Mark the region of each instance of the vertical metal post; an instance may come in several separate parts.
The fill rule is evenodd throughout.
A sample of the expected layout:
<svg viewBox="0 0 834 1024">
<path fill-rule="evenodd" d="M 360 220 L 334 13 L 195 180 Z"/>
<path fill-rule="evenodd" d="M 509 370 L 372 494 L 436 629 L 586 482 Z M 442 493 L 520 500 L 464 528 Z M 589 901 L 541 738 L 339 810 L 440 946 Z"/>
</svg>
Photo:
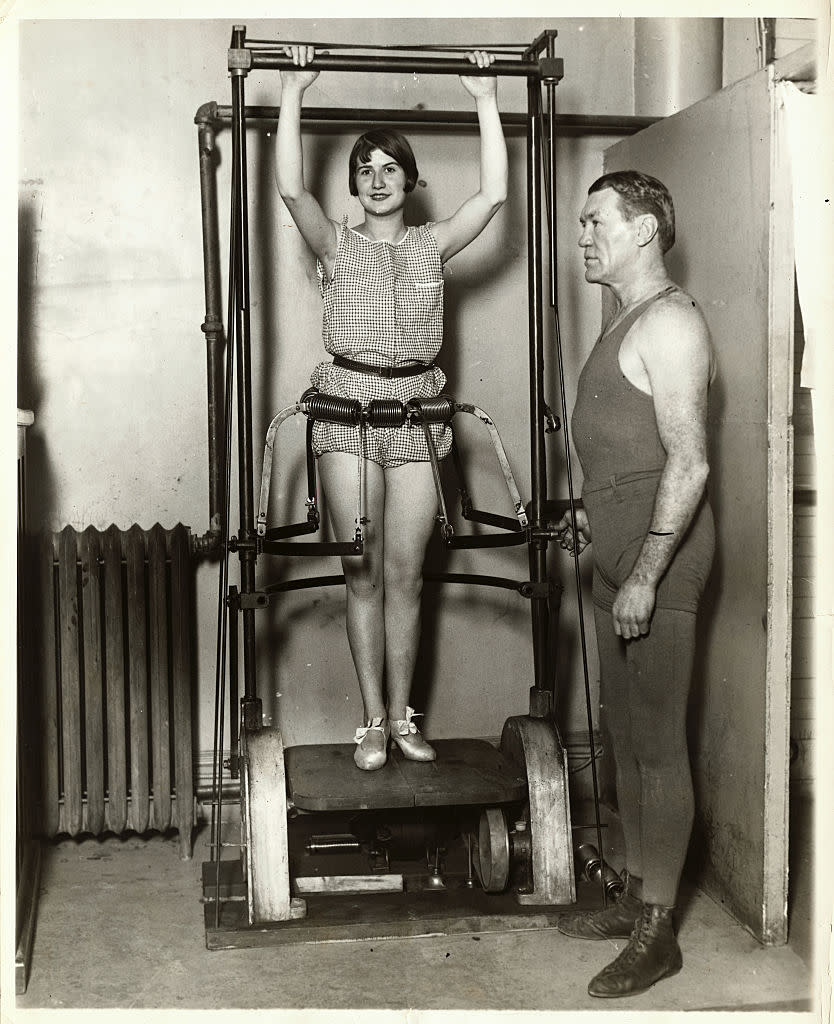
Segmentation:
<svg viewBox="0 0 834 1024">
<path fill-rule="evenodd" d="M 245 71 L 235 68 L 230 71 L 232 82 L 232 127 L 233 193 L 236 197 L 235 294 L 234 292 L 238 375 L 237 389 L 240 527 L 238 540 L 241 572 L 241 595 L 251 594 L 255 588 L 256 538 L 254 523 L 253 446 L 252 423 L 248 213 L 248 205 L 244 85 Z M 261 726 L 261 709 L 256 687 L 255 634 L 254 608 L 244 607 L 242 611 L 244 678 L 243 716 L 245 727 L 255 729 Z M 231 49 L 242 49 L 245 42 L 245 26 L 235 26 L 232 34 Z"/>
<path fill-rule="evenodd" d="M 551 703 L 547 674 L 549 633 L 548 598 L 543 586 L 547 580 L 547 540 L 541 536 L 546 496 L 546 459 L 544 441 L 542 270 L 541 207 L 541 171 L 542 147 L 539 115 L 540 103 L 540 87 L 538 79 L 531 76 L 528 80 L 527 193 L 530 410 L 531 502 L 529 556 L 530 574 L 534 592 L 531 602 L 534 668 L 534 683 L 530 696 L 530 714 L 534 717 L 545 717 L 550 713 Z"/>
<path fill-rule="evenodd" d="M 546 83 L 548 124 L 548 156 L 546 164 L 548 178 L 547 193 L 550 198 L 550 207 L 548 213 L 550 272 L 550 303 L 554 310 L 558 310 L 557 249 L 556 159 L 555 144 L 556 129 L 555 120 L 555 82 L 551 80 Z M 548 32 L 547 47 L 547 56 L 551 58 L 555 57 L 555 37 Z"/>
<path fill-rule="evenodd" d="M 547 150 L 544 162 L 546 207 L 545 212 L 548 230 L 549 266 L 549 298 L 556 320 L 558 321 L 557 262 L 557 237 L 556 224 L 557 204 L 556 200 L 555 143 L 556 134 L 555 115 L 555 81 L 551 79 L 546 82 L 547 108 Z M 547 656 L 547 674 L 548 684 L 552 686 L 554 712 L 557 698 L 556 661 L 556 652 L 555 647 L 558 628 L 561 594 L 561 590 L 551 597 L 550 615 L 548 629 Z M 546 57 L 555 58 L 555 32 L 547 30 Z M 541 109 L 539 93 L 539 111 Z"/>
</svg>

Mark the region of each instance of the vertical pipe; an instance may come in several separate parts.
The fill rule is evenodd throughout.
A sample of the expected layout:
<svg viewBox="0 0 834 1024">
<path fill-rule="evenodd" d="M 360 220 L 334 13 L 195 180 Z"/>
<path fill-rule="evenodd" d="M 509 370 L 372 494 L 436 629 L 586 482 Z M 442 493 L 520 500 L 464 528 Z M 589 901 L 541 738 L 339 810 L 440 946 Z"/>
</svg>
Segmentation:
<svg viewBox="0 0 834 1024">
<path fill-rule="evenodd" d="M 237 183 L 236 194 L 235 297 L 236 335 L 238 370 L 238 441 L 240 528 L 238 541 L 241 567 L 241 594 L 251 594 L 255 588 L 256 535 L 254 525 L 253 444 L 252 429 L 251 368 L 247 174 L 245 122 L 244 73 L 236 69 L 231 72 L 232 87 L 233 174 Z M 252 714 L 247 716 L 247 725 L 257 729 L 260 725 L 260 716 L 257 711 L 254 608 L 246 607 L 242 610 L 243 628 L 244 698 Z M 232 49 L 242 49 L 245 41 L 245 27 L 235 25 L 232 37 Z"/>
<path fill-rule="evenodd" d="M 540 123 L 540 84 L 532 75 L 528 80 L 527 193 L 530 413 L 531 479 L 531 539 L 528 545 L 531 581 L 534 587 L 534 595 L 531 600 L 534 670 L 534 689 L 531 693 L 531 714 L 542 718 L 548 703 L 539 699 L 547 686 L 548 602 L 540 587 L 547 579 L 546 555 L 547 541 L 540 536 L 546 497 L 546 465 L 543 426 L 544 407 L 543 392 L 544 359 L 543 353 L 541 199 L 541 169 L 542 149 Z"/>
<path fill-rule="evenodd" d="M 220 441 L 223 427 L 220 409 L 221 375 L 219 358 L 223 335 L 217 211 L 217 188 L 214 161 L 215 130 L 209 110 L 202 108 L 197 114 L 205 297 L 205 319 L 201 328 L 206 338 L 209 477 L 209 531 L 220 534 L 220 511 L 222 503 Z"/>
<path fill-rule="evenodd" d="M 723 65 L 723 19 L 719 18 L 635 18 L 634 94 L 635 114 L 661 117 L 670 115 L 721 89 Z"/>
</svg>

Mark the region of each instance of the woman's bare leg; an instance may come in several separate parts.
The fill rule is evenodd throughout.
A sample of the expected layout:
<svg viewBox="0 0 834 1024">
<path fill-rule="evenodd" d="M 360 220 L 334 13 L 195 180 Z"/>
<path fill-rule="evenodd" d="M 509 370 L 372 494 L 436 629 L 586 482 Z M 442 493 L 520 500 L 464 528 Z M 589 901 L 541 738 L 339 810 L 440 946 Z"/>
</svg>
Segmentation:
<svg viewBox="0 0 834 1024">
<path fill-rule="evenodd" d="M 347 611 L 346 616 L 347 634 L 363 700 L 365 721 L 386 715 L 383 687 L 385 646 L 383 575 L 383 538 L 385 498 L 385 482 L 383 468 L 368 460 L 363 460 L 365 503 L 363 512 L 368 522 L 363 524 L 364 552 L 363 556 L 343 556 L 342 563 L 346 584 Z M 336 540 L 348 540 L 354 537 L 357 504 L 358 476 L 356 456 L 332 451 L 320 457 L 318 463 L 328 514 Z"/>
<path fill-rule="evenodd" d="M 385 598 L 384 610 L 386 667 L 388 690 L 388 711 L 391 719 L 406 719 L 405 711 L 411 687 L 420 637 L 420 614 L 423 564 L 427 545 L 435 522 L 437 499 L 430 463 L 416 462 L 385 470 L 385 496 L 384 517 L 385 545 L 383 574 Z"/>
</svg>

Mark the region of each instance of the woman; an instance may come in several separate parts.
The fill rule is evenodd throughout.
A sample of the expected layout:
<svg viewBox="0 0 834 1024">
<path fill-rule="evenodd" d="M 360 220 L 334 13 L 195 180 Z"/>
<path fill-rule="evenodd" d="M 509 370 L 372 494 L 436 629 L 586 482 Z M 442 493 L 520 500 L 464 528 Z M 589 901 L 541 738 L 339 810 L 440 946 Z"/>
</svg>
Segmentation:
<svg viewBox="0 0 834 1024">
<path fill-rule="evenodd" d="M 405 200 L 417 183 L 417 166 L 409 143 L 398 132 L 383 129 L 366 133 L 355 144 L 349 160 L 349 188 L 362 207 L 363 218 L 354 228 L 328 217 L 304 184 L 300 122 L 303 93 L 317 77 L 312 46 L 286 46 L 296 69 L 283 71 L 276 171 L 278 190 L 301 234 L 317 258 L 323 301 L 323 341 L 333 359 L 316 367 L 311 380 L 321 392 L 363 401 L 436 397 L 446 379 L 433 361 L 442 344 L 443 264 L 476 238 L 507 198 L 507 154 L 497 104 L 495 76 L 461 76 L 461 82 L 475 100 L 480 129 L 480 187 L 449 219 L 416 227 L 405 226 Z M 389 734 L 409 760 L 434 761 L 436 754 L 417 729 L 408 701 L 418 648 L 423 559 L 436 514 L 436 494 L 424 432 L 407 427 L 358 429 L 316 420 L 312 442 L 335 536 L 353 535 L 359 457 L 362 461 L 366 492 L 365 556 L 342 559 L 347 591 L 347 632 L 364 706 L 364 725 L 356 730 L 354 761 L 361 770 L 376 770 L 386 763 Z M 452 440 L 449 427 L 432 425 L 438 456 L 446 456 Z M 478 68 L 488 68 L 495 57 L 480 50 L 467 55 Z M 383 695 L 384 676 L 387 682 L 387 708 Z"/>
</svg>

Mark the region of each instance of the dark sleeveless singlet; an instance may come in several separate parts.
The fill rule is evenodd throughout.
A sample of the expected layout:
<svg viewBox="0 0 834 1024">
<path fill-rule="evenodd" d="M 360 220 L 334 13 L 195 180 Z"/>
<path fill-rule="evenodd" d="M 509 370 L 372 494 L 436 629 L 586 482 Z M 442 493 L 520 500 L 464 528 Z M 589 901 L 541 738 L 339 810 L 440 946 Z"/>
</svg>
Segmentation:
<svg viewBox="0 0 834 1024">
<path fill-rule="evenodd" d="M 623 374 L 618 361 L 619 352 L 626 335 L 645 310 L 660 298 L 678 290 L 673 284 L 637 306 L 611 331 L 600 336 L 580 375 L 572 422 L 574 444 L 582 466 L 586 487 L 608 483 L 611 478 L 639 472 L 661 472 L 666 460 L 666 453 L 658 433 L 652 397 L 636 388 Z"/>
<path fill-rule="evenodd" d="M 673 284 L 640 304 L 611 331 L 600 336 L 581 373 L 571 422 L 574 443 L 584 474 L 582 496 L 591 531 L 594 563 L 593 602 L 609 611 L 620 587 L 631 571 L 650 528 L 657 488 L 667 457 L 658 432 L 652 396 L 641 391 L 625 377 L 618 362 L 619 350 L 627 333 L 646 309 L 660 298 L 680 290 Z M 703 499 L 684 538 L 658 587 L 656 607 L 695 612 L 706 582 L 714 551 L 714 526 L 707 498 Z"/>
</svg>

